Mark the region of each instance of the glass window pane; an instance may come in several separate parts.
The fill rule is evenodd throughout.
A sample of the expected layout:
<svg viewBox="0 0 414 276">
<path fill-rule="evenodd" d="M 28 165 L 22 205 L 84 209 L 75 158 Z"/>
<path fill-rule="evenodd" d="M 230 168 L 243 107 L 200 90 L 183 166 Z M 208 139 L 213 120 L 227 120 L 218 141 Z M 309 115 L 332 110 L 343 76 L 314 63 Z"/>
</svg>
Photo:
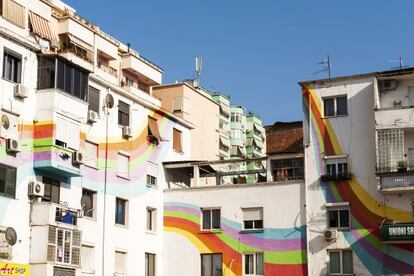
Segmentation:
<svg viewBox="0 0 414 276">
<path fill-rule="evenodd" d="M 324 99 L 324 116 L 333 116 L 335 115 L 334 110 L 334 98 L 327 98 L 329 99 Z"/>
<path fill-rule="evenodd" d="M 211 211 L 209 210 L 203 210 L 202 212 L 203 222 L 202 229 L 211 229 Z"/>
<path fill-rule="evenodd" d="M 340 227 L 348 227 L 350 226 L 349 221 L 349 211 L 347 210 L 339 210 L 340 222 Z"/>
<path fill-rule="evenodd" d="M 212 228 L 215 229 L 220 229 L 221 225 L 220 227 L 220 209 L 214 209 L 216 210 L 212 210 Z"/>
<path fill-rule="evenodd" d="M 332 227 L 336 228 L 339 227 L 338 211 L 336 210 L 332 210 L 328 211 L 328 227 Z"/>
<path fill-rule="evenodd" d="M 125 201 L 121 199 L 117 198 L 116 201 L 116 224 L 119 224 L 124 225 L 125 223 Z"/>
<path fill-rule="evenodd" d="M 220 254 L 213 254 L 213 276 L 221 276 L 222 274 L 222 255 Z"/>
<path fill-rule="evenodd" d="M 201 255 L 202 261 L 202 275 L 205 276 L 213 276 L 211 272 L 212 263 L 212 259 L 211 255 L 207 254 L 203 254 Z"/>
<path fill-rule="evenodd" d="M 262 229 L 263 227 L 263 220 L 255 220 L 254 223 L 254 228 L 257 229 Z"/>
<path fill-rule="evenodd" d="M 353 266 L 352 251 L 348 250 L 342 252 L 343 262 L 343 273 L 346 274 L 352 274 L 353 272 Z"/>
<path fill-rule="evenodd" d="M 340 273 L 340 252 L 331 252 L 329 253 L 330 255 L 329 272 L 332 273 Z"/>
<path fill-rule="evenodd" d="M 65 78 L 64 91 L 70 94 L 73 94 L 73 69 L 70 65 L 66 64 L 65 67 Z"/>
<path fill-rule="evenodd" d="M 244 221 L 244 229 L 253 229 L 253 222 L 255 221 Z"/>
<path fill-rule="evenodd" d="M 74 96 L 78 98 L 81 98 L 81 72 L 79 70 L 75 69 L 73 71 L 74 76 L 73 85 L 74 85 L 73 89 L 74 93 Z"/>
<path fill-rule="evenodd" d="M 346 115 L 347 113 L 347 98 L 346 96 L 336 97 L 337 105 L 337 115 Z"/>
<path fill-rule="evenodd" d="M 259 275 L 264 275 L 264 257 L 263 253 L 257 253 L 256 256 L 256 274 Z"/>
<path fill-rule="evenodd" d="M 347 171 L 347 163 L 338 163 L 338 175 L 345 176 L 346 176 L 348 172 Z"/>
<path fill-rule="evenodd" d="M 57 88 L 63 90 L 65 90 L 65 64 L 60 60 L 58 60 L 57 77 Z"/>
<path fill-rule="evenodd" d="M 254 256 L 251 254 L 246 254 L 245 257 L 245 274 L 253 274 L 254 272 Z"/>
<path fill-rule="evenodd" d="M 336 176 L 336 165 L 334 164 L 327 164 L 327 174 L 331 176 Z"/>
</svg>

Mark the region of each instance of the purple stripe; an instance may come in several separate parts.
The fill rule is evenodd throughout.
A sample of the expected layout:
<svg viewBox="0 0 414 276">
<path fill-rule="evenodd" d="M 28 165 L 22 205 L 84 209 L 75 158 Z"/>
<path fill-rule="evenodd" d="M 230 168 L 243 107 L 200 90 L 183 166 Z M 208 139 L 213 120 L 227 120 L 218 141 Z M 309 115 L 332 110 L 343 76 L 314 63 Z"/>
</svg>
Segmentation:
<svg viewBox="0 0 414 276">
<path fill-rule="evenodd" d="M 277 240 L 273 240 L 265 239 L 253 236 L 246 234 L 240 234 L 240 232 L 226 225 L 222 225 L 222 230 L 227 234 L 231 236 L 236 239 L 238 239 L 243 243 L 249 246 L 269 251 L 284 251 L 301 250 L 306 248 L 306 240 L 302 238 L 293 239 Z"/>
<path fill-rule="evenodd" d="M 201 211 L 193 208 L 180 206 L 165 206 L 164 209 L 168 211 L 178 211 L 188 213 L 190 213 L 196 216 L 200 216 Z"/>
</svg>

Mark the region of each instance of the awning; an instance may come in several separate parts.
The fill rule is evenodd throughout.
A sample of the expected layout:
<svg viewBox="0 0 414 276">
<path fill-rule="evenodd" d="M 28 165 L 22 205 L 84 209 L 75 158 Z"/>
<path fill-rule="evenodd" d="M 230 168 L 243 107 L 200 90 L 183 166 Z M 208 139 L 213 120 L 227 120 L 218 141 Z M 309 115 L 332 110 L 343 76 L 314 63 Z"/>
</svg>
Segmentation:
<svg viewBox="0 0 414 276">
<path fill-rule="evenodd" d="M 149 117 L 148 120 L 148 124 L 149 132 L 148 134 L 153 136 L 159 140 L 160 142 L 161 140 L 161 135 L 160 135 L 157 123 L 157 120 L 153 118 Z"/>
<path fill-rule="evenodd" d="M 259 124 L 254 123 L 253 126 L 254 124 L 254 128 L 257 132 L 264 133 L 265 130 L 264 130 L 263 126 L 257 125 Z"/>
<path fill-rule="evenodd" d="M 264 147 L 264 143 L 261 141 L 257 139 L 254 139 L 253 142 L 257 147 L 262 148 Z"/>
<path fill-rule="evenodd" d="M 29 11 L 29 19 L 31 26 L 33 32 L 42 38 L 46 39 L 53 43 L 57 42 L 56 41 L 55 36 L 50 27 L 49 22 L 45 19 L 36 14 L 31 11 Z"/>
<path fill-rule="evenodd" d="M 84 49 L 89 52 L 93 52 L 93 46 L 71 34 L 67 33 L 69 39 L 71 43 L 72 43 L 79 47 Z"/>
<path fill-rule="evenodd" d="M 220 103 L 220 111 L 229 117 L 230 115 L 230 107 L 224 104 L 225 103 Z"/>
<path fill-rule="evenodd" d="M 229 139 L 226 139 L 222 137 L 220 137 L 220 143 L 221 143 L 226 147 L 230 148 L 230 143 Z"/>
</svg>

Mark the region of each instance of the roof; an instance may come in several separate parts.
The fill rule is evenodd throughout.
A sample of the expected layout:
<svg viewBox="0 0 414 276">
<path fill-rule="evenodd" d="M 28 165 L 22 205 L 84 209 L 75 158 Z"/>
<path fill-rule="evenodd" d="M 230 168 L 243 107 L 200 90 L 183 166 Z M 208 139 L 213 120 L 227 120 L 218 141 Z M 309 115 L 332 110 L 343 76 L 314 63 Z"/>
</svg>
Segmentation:
<svg viewBox="0 0 414 276">
<path fill-rule="evenodd" d="M 303 130 L 302 121 L 294 121 L 292 122 L 277 122 L 273 125 L 267 126 L 265 127 L 266 131 L 266 149 L 268 155 L 273 154 L 299 153 L 301 153 L 304 151 L 303 144 Z"/>
<path fill-rule="evenodd" d="M 320 84 L 328 82 L 333 82 L 346 80 L 359 78 L 376 77 L 388 77 L 401 75 L 410 74 L 414 73 L 414 67 L 408 67 L 408 68 L 389 70 L 381 71 L 366 73 L 350 75 L 331 78 L 327 78 L 314 80 L 310 80 L 298 82 L 299 85 L 314 84 Z"/>
</svg>

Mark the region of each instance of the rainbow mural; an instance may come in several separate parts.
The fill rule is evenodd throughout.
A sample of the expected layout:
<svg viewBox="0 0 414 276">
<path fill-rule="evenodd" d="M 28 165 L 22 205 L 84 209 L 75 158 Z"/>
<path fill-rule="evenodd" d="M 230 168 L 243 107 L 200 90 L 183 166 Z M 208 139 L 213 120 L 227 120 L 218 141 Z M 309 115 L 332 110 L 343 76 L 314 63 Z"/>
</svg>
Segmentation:
<svg viewBox="0 0 414 276">
<path fill-rule="evenodd" d="M 45 122 L 25 123 L 19 124 L 19 141 L 21 145 L 21 151 L 15 155 L 10 155 L 4 150 L 0 150 L 0 162 L 17 168 L 16 192 L 22 186 L 27 186 L 26 178 L 35 175 L 48 175 L 71 185 L 95 190 L 99 193 L 103 193 L 106 140 L 104 136 L 98 137 L 88 137 L 86 128 L 80 132 L 80 149 L 84 148 L 86 138 L 91 138 L 98 143 L 98 160 L 96 169 L 84 165 L 79 168 L 79 177 L 68 177 L 59 173 L 59 169 L 49 172 L 42 167 L 49 167 L 52 162 L 63 171 L 64 168 L 73 168 L 70 160 L 62 160 L 59 150 L 54 145 L 55 122 L 51 121 Z M 107 194 L 128 198 L 139 197 L 152 189 L 146 185 L 146 167 L 147 161 L 160 165 L 165 158 L 169 150 L 170 144 L 160 143 L 157 147 L 147 142 L 147 121 L 143 119 L 141 124 L 134 127 L 134 136 L 128 140 L 110 135 L 108 142 L 108 177 Z M 171 134 L 172 129 L 176 122 L 161 112 L 150 112 L 149 116 L 156 118 L 161 136 L 166 137 Z M 130 176 L 128 180 L 117 176 L 117 157 L 120 150 L 130 153 Z M 0 210 L 7 210 L 7 206 L 13 199 L 0 196 Z M 5 212 L 0 212 L 0 224 L 4 221 Z M 4 149 L 5 140 L 0 137 L 0 142 Z"/>
<path fill-rule="evenodd" d="M 350 202 L 351 220 L 352 230 L 343 232 L 346 240 L 351 247 L 354 253 L 372 275 L 414 275 L 414 244 L 385 244 L 381 241 L 380 228 L 381 223 L 386 219 L 400 221 L 411 221 L 412 217 L 410 212 L 405 211 L 386 206 L 372 197 L 356 179 L 353 178 L 349 181 L 342 181 L 320 182 L 323 191 L 324 197 L 327 203 L 339 202 Z M 315 158 L 319 174 L 323 174 L 324 168 L 323 155 L 338 155 L 343 154 L 343 150 L 329 121 L 322 118 L 321 113 L 322 107 L 320 100 L 309 86 L 303 86 L 302 91 L 305 116 L 305 120 L 309 120 L 311 127 L 310 133 L 315 144 Z"/>
<path fill-rule="evenodd" d="M 262 233 L 241 233 L 241 224 L 222 217 L 221 224 L 221 231 L 217 232 L 205 233 L 200 231 L 200 225 L 201 211 L 200 207 L 188 203 L 172 202 L 166 202 L 164 205 L 164 231 L 176 233 L 185 237 L 197 248 L 200 253 L 223 253 L 223 275 L 229 276 L 242 275 L 242 257 L 243 252 L 264 252 L 265 270 L 265 275 L 307 275 L 306 234 L 306 227 L 290 228 L 280 229 L 266 228 Z"/>
</svg>

